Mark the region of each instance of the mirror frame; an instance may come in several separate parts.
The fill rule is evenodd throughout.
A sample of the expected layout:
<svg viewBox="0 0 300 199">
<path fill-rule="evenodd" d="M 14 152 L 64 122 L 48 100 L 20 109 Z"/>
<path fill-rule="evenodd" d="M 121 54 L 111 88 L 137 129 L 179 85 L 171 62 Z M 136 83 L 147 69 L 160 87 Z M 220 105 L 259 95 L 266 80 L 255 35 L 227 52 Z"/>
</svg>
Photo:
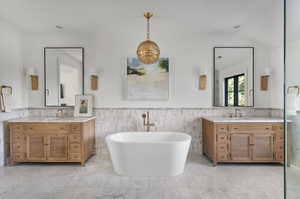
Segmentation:
<svg viewBox="0 0 300 199">
<path fill-rule="evenodd" d="M 242 47 L 236 46 L 231 46 L 233 47 L 227 46 L 216 46 L 218 47 L 213 47 L 213 107 L 231 108 L 239 108 L 250 107 L 254 107 L 255 105 L 255 97 L 254 99 L 255 91 L 254 83 L 255 67 L 255 48 L 250 46 L 240 46 Z M 235 49 L 239 48 L 243 49 L 247 48 L 252 49 L 252 67 L 253 73 L 252 82 L 253 92 L 252 96 L 253 104 L 250 106 L 216 106 L 215 93 L 215 73 L 216 61 L 215 57 L 216 53 L 216 49 L 220 49 L 218 48 L 226 48 L 230 49 L 231 48 Z"/>
<path fill-rule="evenodd" d="M 84 91 L 85 73 L 84 67 L 85 57 L 84 48 L 82 47 L 44 47 L 44 107 L 73 107 L 76 105 L 72 106 L 55 106 L 47 105 L 46 102 L 47 102 L 46 97 L 46 82 L 47 78 L 46 71 L 46 50 L 49 49 L 81 49 L 82 51 L 82 95 L 84 95 Z M 75 99 L 75 96 L 74 97 Z"/>
</svg>

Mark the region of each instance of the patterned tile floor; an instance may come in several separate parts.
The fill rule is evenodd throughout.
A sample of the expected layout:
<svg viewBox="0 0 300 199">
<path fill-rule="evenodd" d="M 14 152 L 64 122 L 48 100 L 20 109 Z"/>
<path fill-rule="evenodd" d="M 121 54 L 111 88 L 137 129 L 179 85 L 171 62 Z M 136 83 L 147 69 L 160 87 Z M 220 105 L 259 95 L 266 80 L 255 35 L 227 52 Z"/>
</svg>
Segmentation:
<svg viewBox="0 0 300 199">
<path fill-rule="evenodd" d="M 25 164 L 9 167 L 4 167 L 0 168 L 0 198 L 3 199 L 283 199 L 283 167 L 279 165 L 241 164 L 224 164 L 216 167 L 212 167 L 210 162 L 200 155 L 193 154 L 189 159 L 184 174 L 176 177 L 162 177 L 158 178 L 150 177 L 129 177 L 116 175 L 113 171 L 110 159 L 108 155 L 104 155 L 91 158 L 87 163 L 85 167 L 75 164 Z"/>
</svg>

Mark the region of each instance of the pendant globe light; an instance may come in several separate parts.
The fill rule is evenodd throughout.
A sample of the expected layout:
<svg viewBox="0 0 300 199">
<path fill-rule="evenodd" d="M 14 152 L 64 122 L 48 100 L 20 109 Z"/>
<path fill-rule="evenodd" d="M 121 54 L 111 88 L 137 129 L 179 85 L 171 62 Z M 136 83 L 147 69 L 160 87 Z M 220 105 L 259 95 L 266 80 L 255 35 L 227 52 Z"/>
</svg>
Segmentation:
<svg viewBox="0 0 300 199">
<path fill-rule="evenodd" d="M 142 63 L 147 64 L 152 64 L 156 62 L 159 58 L 160 54 L 160 50 L 158 45 L 154 42 L 150 40 L 150 25 L 149 21 L 153 14 L 149 12 L 148 12 L 144 14 L 144 16 L 147 20 L 147 40 L 144 41 L 140 43 L 137 49 L 137 54 L 138 58 Z"/>
</svg>

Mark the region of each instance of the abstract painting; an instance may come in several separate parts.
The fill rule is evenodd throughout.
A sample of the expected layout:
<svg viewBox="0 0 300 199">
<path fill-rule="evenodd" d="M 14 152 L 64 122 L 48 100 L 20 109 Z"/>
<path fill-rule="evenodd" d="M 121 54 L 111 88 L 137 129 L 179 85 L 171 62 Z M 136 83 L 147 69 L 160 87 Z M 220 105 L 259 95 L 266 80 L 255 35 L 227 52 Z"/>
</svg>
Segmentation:
<svg viewBox="0 0 300 199">
<path fill-rule="evenodd" d="M 140 62 L 137 58 L 133 57 L 129 57 L 127 60 L 127 89 L 126 98 L 129 100 L 169 100 L 169 58 L 160 58 L 156 63 L 147 65 Z"/>
</svg>

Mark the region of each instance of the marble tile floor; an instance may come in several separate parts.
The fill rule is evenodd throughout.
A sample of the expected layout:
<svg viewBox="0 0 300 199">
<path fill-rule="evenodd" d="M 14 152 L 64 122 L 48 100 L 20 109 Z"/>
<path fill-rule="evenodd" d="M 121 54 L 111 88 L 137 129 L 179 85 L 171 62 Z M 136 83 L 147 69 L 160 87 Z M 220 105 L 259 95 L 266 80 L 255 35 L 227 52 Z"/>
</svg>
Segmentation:
<svg viewBox="0 0 300 199">
<path fill-rule="evenodd" d="M 299 187 L 300 183 L 300 168 L 292 166 L 287 168 L 287 187 L 287 199 L 299 199 L 300 197 L 300 191 Z"/>
<path fill-rule="evenodd" d="M 25 164 L 9 167 L 4 167 L 0 168 L 0 198 L 3 199 L 283 199 L 283 167 L 278 165 L 266 165 L 256 164 L 252 165 L 248 164 L 244 165 L 240 164 L 223 164 L 213 168 L 210 162 L 200 155 L 194 153 L 188 160 L 184 174 L 176 177 L 129 177 L 116 175 L 113 171 L 109 156 L 104 155 L 91 158 L 84 167 L 76 164 Z"/>
</svg>

